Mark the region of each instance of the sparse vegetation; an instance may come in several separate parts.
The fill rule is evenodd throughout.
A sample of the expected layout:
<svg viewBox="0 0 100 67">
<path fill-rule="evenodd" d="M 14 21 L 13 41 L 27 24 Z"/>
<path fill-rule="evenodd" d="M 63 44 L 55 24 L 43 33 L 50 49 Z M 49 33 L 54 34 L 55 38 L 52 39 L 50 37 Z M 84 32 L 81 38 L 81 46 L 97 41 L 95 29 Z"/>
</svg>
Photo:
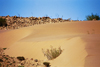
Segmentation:
<svg viewBox="0 0 100 67">
<path fill-rule="evenodd" d="M 91 34 L 89 33 L 91 32 L 87 31 L 88 34 Z"/>
<path fill-rule="evenodd" d="M 3 48 L 3 50 L 6 50 L 8 48 Z"/>
<path fill-rule="evenodd" d="M 0 67 L 1 67 L 1 63 L 0 62 Z"/>
<path fill-rule="evenodd" d="M 7 26 L 6 19 L 0 18 L 0 26 Z"/>
<path fill-rule="evenodd" d="M 20 67 L 25 67 L 23 66 L 17 66 Z"/>
<path fill-rule="evenodd" d="M 87 34 L 95 34 L 95 30 L 93 28 L 91 31 L 87 31 Z"/>
<path fill-rule="evenodd" d="M 95 14 L 94 16 L 93 12 L 91 15 L 86 16 L 86 19 L 89 20 L 95 20 L 93 19 L 97 20 L 100 20 L 100 19 L 99 15 Z"/>
<path fill-rule="evenodd" d="M 62 50 L 60 46 L 58 49 L 54 48 L 51 46 L 51 49 L 47 49 L 46 52 L 43 48 L 42 50 L 45 57 L 46 56 L 48 60 L 50 60 L 54 59 L 59 56 L 62 52 Z"/>
<path fill-rule="evenodd" d="M 25 67 L 23 66 L 17 66 L 20 67 Z"/>
<path fill-rule="evenodd" d="M 9 59 L 7 57 L 3 57 L 7 60 Z"/>
</svg>

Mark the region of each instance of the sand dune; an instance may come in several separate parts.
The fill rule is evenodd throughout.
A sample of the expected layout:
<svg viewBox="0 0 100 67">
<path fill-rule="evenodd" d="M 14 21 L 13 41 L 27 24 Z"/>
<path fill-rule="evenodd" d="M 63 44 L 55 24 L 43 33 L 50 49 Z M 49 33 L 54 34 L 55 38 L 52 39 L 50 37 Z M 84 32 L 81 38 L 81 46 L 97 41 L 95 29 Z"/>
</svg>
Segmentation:
<svg viewBox="0 0 100 67">
<path fill-rule="evenodd" d="M 51 64 L 51 67 L 99 67 L 100 65 L 100 52 L 99 54 L 100 48 L 100 21 L 79 21 L 77 22 L 69 22 L 59 23 L 51 24 L 37 25 L 29 27 L 19 29 L 15 30 L 3 31 L 0 32 L 0 47 L 5 47 L 9 48 L 4 52 L 7 54 L 11 56 L 24 56 L 28 58 L 34 58 L 46 61 L 48 61 L 46 57 L 44 56 L 42 52 L 42 47 L 43 49 L 47 49 L 51 46 L 58 48 L 60 45 L 62 49 L 64 49 L 61 55 L 55 59 L 48 62 L 52 63 Z"/>
</svg>

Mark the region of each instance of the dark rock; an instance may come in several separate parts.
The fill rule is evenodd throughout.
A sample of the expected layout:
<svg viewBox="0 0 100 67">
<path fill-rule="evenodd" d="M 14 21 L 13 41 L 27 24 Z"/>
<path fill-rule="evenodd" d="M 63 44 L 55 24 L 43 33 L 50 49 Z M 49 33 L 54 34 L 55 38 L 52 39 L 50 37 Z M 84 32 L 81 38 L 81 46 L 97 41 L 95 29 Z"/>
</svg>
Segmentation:
<svg viewBox="0 0 100 67">
<path fill-rule="evenodd" d="M 17 59 L 21 61 L 25 60 L 25 58 L 23 57 L 19 57 L 21 56 L 17 57 Z"/>
<path fill-rule="evenodd" d="M 10 17 L 8 14 L 6 17 Z"/>
<path fill-rule="evenodd" d="M 10 61 L 7 61 L 7 63 L 10 63 Z"/>
<path fill-rule="evenodd" d="M 21 65 L 24 65 L 24 63 L 21 63 Z"/>
<path fill-rule="evenodd" d="M 61 18 L 57 18 L 58 21 L 59 19 L 59 21 L 63 19 Z"/>
<path fill-rule="evenodd" d="M 36 59 L 33 61 L 38 62 L 38 60 Z"/>
<path fill-rule="evenodd" d="M 0 62 L 3 62 L 2 58 L 1 60 L 0 58 Z"/>
<path fill-rule="evenodd" d="M 50 67 L 50 63 L 48 62 L 43 62 L 43 63 L 46 67 Z"/>
</svg>

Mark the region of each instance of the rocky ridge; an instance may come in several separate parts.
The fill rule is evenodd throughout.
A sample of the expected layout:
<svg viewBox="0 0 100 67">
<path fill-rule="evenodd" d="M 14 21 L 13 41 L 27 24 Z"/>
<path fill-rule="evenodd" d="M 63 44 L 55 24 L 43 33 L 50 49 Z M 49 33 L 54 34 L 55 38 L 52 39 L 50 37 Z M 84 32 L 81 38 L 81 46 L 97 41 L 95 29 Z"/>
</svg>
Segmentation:
<svg viewBox="0 0 100 67">
<path fill-rule="evenodd" d="M 18 29 L 19 28 L 31 26 L 40 24 L 53 23 L 58 23 L 66 21 L 70 21 L 70 19 L 64 20 L 61 18 L 52 19 L 49 17 L 37 17 L 39 18 L 35 17 L 20 17 L 14 16 L 10 17 L 9 15 L 7 16 L 0 16 L 0 18 L 6 19 L 7 26 L 2 26 L 1 25 L 0 30 L 5 30 L 14 29 Z"/>
</svg>

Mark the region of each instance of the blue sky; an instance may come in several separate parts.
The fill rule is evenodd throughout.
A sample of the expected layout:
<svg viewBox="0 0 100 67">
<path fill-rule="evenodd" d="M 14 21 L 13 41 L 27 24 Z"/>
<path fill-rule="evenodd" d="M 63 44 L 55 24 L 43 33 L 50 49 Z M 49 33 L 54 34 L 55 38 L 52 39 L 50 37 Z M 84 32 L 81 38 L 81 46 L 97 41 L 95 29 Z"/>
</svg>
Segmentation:
<svg viewBox="0 0 100 67">
<path fill-rule="evenodd" d="M 39 17 L 48 16 L 52 18 L 57 18 L 59 17 L 65 19 L 71 18 L 73 20 L 85 20 L 85 18 L 87 15 L 91 15 L 91 13 L 96 14 L 98 14 L 100 17 L 100 0 L 0 0 L 0 16 L 6 16 L 8 15 L 13 16 L 17 15 L 15 16 L 29 17 L 33 16 L 34 17 Z"/>
</svg>

